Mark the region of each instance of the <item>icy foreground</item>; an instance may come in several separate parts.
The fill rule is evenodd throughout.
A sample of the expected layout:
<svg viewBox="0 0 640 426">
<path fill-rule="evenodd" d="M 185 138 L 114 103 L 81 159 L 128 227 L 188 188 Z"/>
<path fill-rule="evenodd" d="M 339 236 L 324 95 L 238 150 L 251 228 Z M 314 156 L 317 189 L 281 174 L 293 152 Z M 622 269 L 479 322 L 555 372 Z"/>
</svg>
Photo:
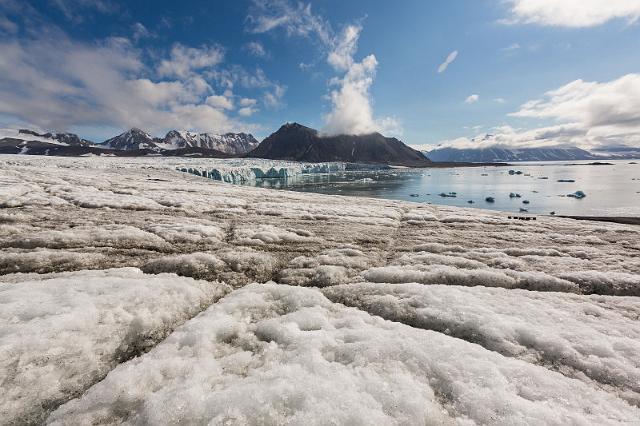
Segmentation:
<svg viewBox="0 0 640 426">
<path fill-rule="evenodd" d="M 411 424 L 486 423 L 495 422 L 514 424 L 523 422 L 564 424 L 581 421 L 601 424 L 629 419 L 638 412 L 617 398 L 594 390 L 578 381 L 567 380 L 561 375 L 523 362 L 511 360 L 464 341 L 382 320 L 358 310 L 331 303 L 316 290 L 269 284 L 252 284 L 230 295 L 181 328 L 146 355 L 119 367 L 81 398 L 62 407 L 49 418 L 53 424 L 97 424 L 105 421 L 132 424 L 166 422 L 188 424 L 210 422 L 214 424 L 277 424 L 284 421 L 299 424 L 329 423 L 346 424 L 390 424 L 396 422 Z"/>
<path fill-rule="evenodd" d="M 83 390 L 102 379 L 117 364 L 140 354 L 163 339 L 176 327 L 224 295 L 228 291 L 228 286 L 180 277 L 161 275 L 148 276 L 133 268 L 112 270 L 65 273 L 55 277 L 37 277 L 16 283 L 8 283 L 0 286 L 0 328 L 0 369 L 3 379 L 0 385 L 0 418 L 29 423 L 40 421 L 44 411 L 80 394 Z"/>
<path fill-rule="evenodd" d="M 111 424 L 448 424 L 638 424 L 640 410 L 640 229 L 633 226 L 540 217 L 534 222 L 514 221 L 499 213 L 392 201 L 325 196 L 233 186 L 175 170 L 196 165 L 188 160 L 102 158 L 47 159 L 0 157 L 0 423 Z"/>
</svg>

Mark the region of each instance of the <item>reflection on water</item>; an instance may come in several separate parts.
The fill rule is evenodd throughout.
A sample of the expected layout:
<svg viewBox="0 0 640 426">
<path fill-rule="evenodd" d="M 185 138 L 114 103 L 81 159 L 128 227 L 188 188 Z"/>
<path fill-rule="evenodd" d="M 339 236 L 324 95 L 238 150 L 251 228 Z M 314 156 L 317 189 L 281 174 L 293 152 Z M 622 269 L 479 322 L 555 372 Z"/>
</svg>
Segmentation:
<svg viewBox="0 0 640 426">
<path fill-rule="evenodd" d="M 498 167 L 395 170 L 303 175 L 295 178 L 283 179 L 263 179 L 253 183 L 258 186 L 279 189 L 337 195 L 360 196 L 418 202 L 519 212 L 526 210 L 531 213 L 548 214 L 553 211 L 560 215 L 605 215 L 640 216 L 640 165 L 627 161 L 612 161 L 613 165 L 589 165 L 587 161 L 568 164 L 564 162 L 540 163 L 520 163 L 512 166 Z M 583 190 L 587 197 L 580 199 L 566 196 Z M 494 203 L 485 201 L 489 197 L 493 197 Z M 510 174 L 510 170 L 522 173 Z"/>
</svg>

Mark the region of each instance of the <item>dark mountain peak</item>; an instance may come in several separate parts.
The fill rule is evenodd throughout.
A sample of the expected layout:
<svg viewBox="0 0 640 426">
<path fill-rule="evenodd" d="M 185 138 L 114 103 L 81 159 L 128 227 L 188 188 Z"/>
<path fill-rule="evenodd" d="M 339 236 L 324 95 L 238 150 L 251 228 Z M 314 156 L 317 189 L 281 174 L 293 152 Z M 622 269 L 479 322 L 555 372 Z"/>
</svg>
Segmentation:
<svg viewBox="0 0 640 426">
<path fill-rule="evenodd" d="M 290 123 L 288 122 L 281 126 L 279 130 L 275 132 L 275 134 L 282 133 L 303 133 L 318 134 L 317 130 L 308 127 L 300 124 L 296 122 Z"/>
<path fill-rule="evenodd" d="M 378 133 L 374 133 L 366 135 L 320 135 L 317 130 L 304 126 L 298 123 L 286 123 L 268 137 L 255 149 L 249 153 L 249 157 L 285 160 L 316 162 L 332 162 L 373 163 L 415 167 L 427 166 L 430 162 L 425 156 L 395 138 L 387 138 Z"/>
<path fill-rule="evenodd" d="M 41 135 L 32 130 L 26 129 L 19 129 L 18 133 L 21 134 L 26 134 L 35 136 L 39 136 Z"/>
</svg>

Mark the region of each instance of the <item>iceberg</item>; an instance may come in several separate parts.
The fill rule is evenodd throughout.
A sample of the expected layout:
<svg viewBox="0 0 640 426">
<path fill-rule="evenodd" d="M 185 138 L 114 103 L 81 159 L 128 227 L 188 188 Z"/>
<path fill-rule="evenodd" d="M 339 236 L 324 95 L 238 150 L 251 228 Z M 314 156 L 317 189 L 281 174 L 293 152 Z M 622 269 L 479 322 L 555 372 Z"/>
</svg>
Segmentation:
<svg viewBox="0 0 640 426">
<path fill-rule="evenodd" d="M 582 191 L 577 191 L 571 194 L 567 194 L 567 197 L 575 198 L 577 199 L 581 199 L 586 197 L 586 194 Z"/>
</svg>

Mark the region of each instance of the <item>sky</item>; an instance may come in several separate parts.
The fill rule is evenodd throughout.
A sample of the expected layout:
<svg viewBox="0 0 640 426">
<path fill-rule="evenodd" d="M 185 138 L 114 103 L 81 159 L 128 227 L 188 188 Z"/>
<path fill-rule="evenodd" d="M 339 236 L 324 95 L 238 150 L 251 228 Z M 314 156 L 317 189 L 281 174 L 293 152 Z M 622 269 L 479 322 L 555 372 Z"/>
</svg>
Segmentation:
<svg viewBox="0 0 640 426">
<path fill-rule="evenodd" d="M 380 132 L 423 150 L 437 145 L 461 147 L 506 146 L 640 146 L 640 0 L 471 0 L 441 1 L 329 0 L 139 1 L 99 0 L 0 0 L 0 127 L 26 127 L 43 131 L 70 131 L 97 142 L 136 126 L 158 137 L 172 129 L 219 133 L 247 131 L 262 139 L 287 122 L 299 122 L 327 134 Z"/>
</svg>

